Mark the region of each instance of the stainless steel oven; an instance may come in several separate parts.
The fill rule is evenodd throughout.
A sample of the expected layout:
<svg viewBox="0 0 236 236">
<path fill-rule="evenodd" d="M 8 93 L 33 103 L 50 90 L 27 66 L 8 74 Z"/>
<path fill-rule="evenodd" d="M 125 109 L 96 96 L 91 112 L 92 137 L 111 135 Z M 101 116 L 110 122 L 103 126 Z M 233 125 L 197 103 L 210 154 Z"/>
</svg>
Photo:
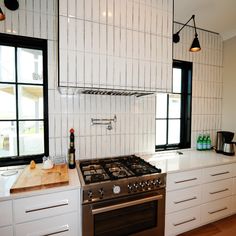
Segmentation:
<svg viewBox="0 0 236 236">
<path fill-rule="evenodd" d="M 77 162 L 77 168 L 82 188 L 82 228 L 83 236 L 126 236 L 130 235 L 137 236 L 164 236 L 165 200 L 165 192 L 166 174 L 161 172 L 161 170 L 135 155 L 94 160 L 82 160 Z"/>
<path fill-rule="evenodd" d="M 165 205 L 165 189 L 160 189 L 160 190 L 148 192 L 149 193 L 140 193 L 136 195 L 114 199 L 96 203 L 90 203 L 82 205 L 83 223 L 83 236 L 125 236 L 129 235 L 140 236 L 164 236 L 164 227 Z"/>
</svg>

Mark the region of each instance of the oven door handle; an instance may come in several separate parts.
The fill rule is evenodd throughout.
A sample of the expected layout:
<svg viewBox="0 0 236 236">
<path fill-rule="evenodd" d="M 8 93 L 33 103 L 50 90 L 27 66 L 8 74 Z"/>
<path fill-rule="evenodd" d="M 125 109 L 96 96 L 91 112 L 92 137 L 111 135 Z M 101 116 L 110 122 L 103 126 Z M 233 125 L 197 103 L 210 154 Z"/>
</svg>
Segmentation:
<svg viewBox="0 0 236 236">
<path fill-rule="evenodd" d="M 96 209 L 92 209 L 92 213 L 93 215 L 102 213 L 106 212 L 123 208 L 136 205 L 142 204 L 148 202 L 149 202 L 157 200 L 161 200 L 163 197 L 163 195 L 156 195 L 158 196 L 154 196 L 141 199 L 128 202 L 118 204 L 105 207 L 98 208 Z"/>
</svg>

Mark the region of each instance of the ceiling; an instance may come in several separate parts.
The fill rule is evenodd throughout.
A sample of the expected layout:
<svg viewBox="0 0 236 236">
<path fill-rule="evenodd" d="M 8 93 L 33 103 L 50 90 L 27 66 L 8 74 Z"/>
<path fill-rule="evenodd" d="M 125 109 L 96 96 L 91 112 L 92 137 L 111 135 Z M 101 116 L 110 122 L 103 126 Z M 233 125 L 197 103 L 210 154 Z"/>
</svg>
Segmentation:
<svg viewBox="0 0 236 236">
<path fill-rule="evenodd" d="M 215 32 L 220 33 L 224 40 L 226 40 L 236 36 L 236 0 L 174 0 L 174 21 L 182 23 L 186 23 L 194 13 L 195 15 L 196 27 L 200 28 Z M 192 25 L 192 21 L 190 24 Z"/>
</svg>

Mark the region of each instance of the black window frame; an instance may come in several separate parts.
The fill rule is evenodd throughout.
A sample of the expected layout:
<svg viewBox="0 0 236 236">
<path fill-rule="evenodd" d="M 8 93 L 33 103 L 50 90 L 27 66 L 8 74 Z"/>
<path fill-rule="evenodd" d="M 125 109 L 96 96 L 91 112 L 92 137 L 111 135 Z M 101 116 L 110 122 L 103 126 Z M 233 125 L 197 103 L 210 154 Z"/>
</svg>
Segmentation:
<svg viewBox="0 0 236 236">
<path fill-rule="evenodd" d="M 178 68 L 182 70 L 181 85 L 181 93 L 177 93 L 173 92 L 173 87 L 172 89 L 172 93 L 167 94 L 167 118 L 155 118 L 155 122 L 157 120 L 166 120 L 167 124 L 166 133 L 166 144 L 162 145 L 155 145 L 155 152 L 160 151 L 177 149 L 181 149 L 190 148 L 191 146 L 191 129 L 192 107 L 192 80 L 193 64 L 194 63 L 185 61 L 177 60 L 173 60 L 173 69 Z M 175 144 L 168 144 L 168 133 L 169 129 L 168 120 L 170 120 L 173 118 L 169 118 L 169 94 L 181 94 L 181 102 L 180 129 L 180 142 Z"/>
<path fill-rule="evenodd" d="M 44 123 L 44 153 L 40 154 L 16 156 L 8 157 L 0 157 L 0 166 L 7 166 L 27 164 L 33 159 L 36 163 L 42 163 L 42 156 L 49 156 L 49 144 L 48 121 L 48 57 L 48 44 L 46 39 L 42 39 L 22 36 L 6 34 L 0 33 L 0 45 L 7 46 L 15 47 L 15 57 L 16 79 L 17 77 L 17 67 L 16 48 L 24 48 L 31 49 L 42 50 L 43 56 L 43 88 L 44 108 L 43 115 L 44 115 L 43 119 Z M 0 84 L 12 84 L 16 85 L 22 83 L 18 83 L 18 80 L 13 82 L 0 82 Z M 17 124 L 17 139 L 18 139 L 17 143 L 19 143 L 19 128 Z M 16 96 L 16 108 L 18 111 L 18 99 Z M 28 83 L 25 85 L 36 85 L 33 83 Z M 20 122 L 19 121 L 18 117 L 15 118 L 16 122 Z M 11 121 L 10 119 L 6 121 Z M 19 149 L 18 152 L 19 154 Z"/>
</svg>

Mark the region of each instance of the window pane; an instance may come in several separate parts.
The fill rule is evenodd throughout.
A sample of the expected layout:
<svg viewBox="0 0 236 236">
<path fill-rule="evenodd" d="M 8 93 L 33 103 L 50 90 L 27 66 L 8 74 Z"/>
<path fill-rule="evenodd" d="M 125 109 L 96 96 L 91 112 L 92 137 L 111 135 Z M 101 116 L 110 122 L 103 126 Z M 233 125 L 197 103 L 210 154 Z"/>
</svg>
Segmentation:
<svg viewBox="0 0 236 236">
<path fill-rule="evenodd" d="M 178 68 L 173 68 L 173 93 L 181 93 L 181 89 L 182 83 L 181 85 L 182 70 Z"/>
<path fill-rule="evenodd" d="M 44 127 L 43 122 L 39 121 L 21 121 L 23 122 L 19 122 L 19 148 L 20 155 L 27 155 L 44 153 Z"/>
<path fill-rule="evenodd" d="M 180 118 L 181 102 L 181 96 L 178 94 L 169 94 L 169 118 Z"/>
<path fill-rule="evenodd" d="M 19 85 L 18 88 L 18 93 L 19 119 L 43 119 L 43 87 L 41 86 L 33 86 L 23 85 Z"/>
<path fill-rule="evenodd" d="M 33 83 L 42 84 L 43 82 L 43 71 L 42 62 L 43 64 L 42 57 L 42 51 L 40 50 L 27 49 L 23 48 L 18 48 L 17 51 L 17 56 L 18 60 L 17 62 L 18 76 L 18 80 L 19 82 L 28 83 Z"/>
<path fill-rule="evenodd" d="M 156 102 L 156 118 L 167 118 L 167 94 L 165 93 L 157 93 Z"/>
<path fill-rule="evenodd" d="M 0 119 L 16 119 L 16 102 L 15 89 L 15 85 L 4 84 L 0 84 Z"/>
<path fill-rule="evenodd" d="M 14 47 L 4 46 L 0 46 L 0 81 L 5 82 L 14 82 L 15 80 L 15 49 Z"/>
<path fill-rule="evenodd" d="M 0 122 L 0 158 L 3 157 L 16 156 L 17 154 L 17 148 L 16 129 L 16 122 L 10 121 L 6 121 L 8 122 Z"/>
<path fill-rule="evenodd" d="M 168 123 L 169 127 L 168 132 L 168 144 L 178 144 L 180 141 L 180 119 L 176 120 L 171 120 L 167 121 L 170 123 Z"/>
<path fill-rule="evenodd" d="M 166 135 L 167 125 L 167 121 L 165 120 L 156 120 L 156 145 L 165 145 L 166 143 Z"/>
</svg>

